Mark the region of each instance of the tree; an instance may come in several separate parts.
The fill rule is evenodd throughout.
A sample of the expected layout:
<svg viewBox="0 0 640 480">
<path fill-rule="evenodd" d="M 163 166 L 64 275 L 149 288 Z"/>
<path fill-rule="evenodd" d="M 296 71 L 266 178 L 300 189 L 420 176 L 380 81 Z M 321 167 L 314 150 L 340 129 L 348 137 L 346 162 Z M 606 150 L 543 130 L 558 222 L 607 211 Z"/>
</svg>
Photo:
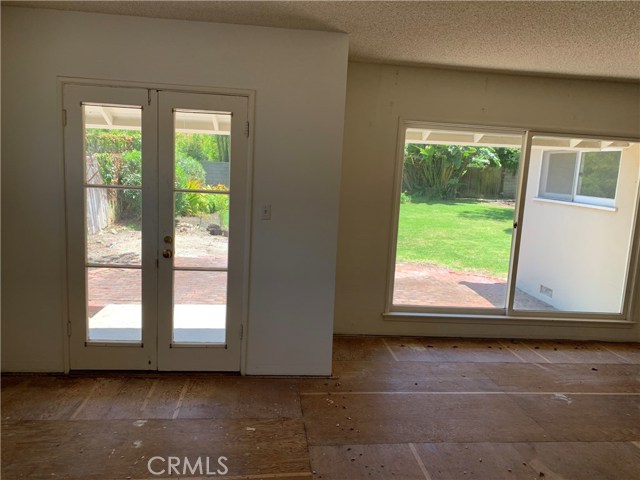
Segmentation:
<svg viewBox="0 0 640 480">
<path fill-rule="evenodd" d="M 506 171 L 513 174 L 517 172 L 519 166 L 520 156 L 520 148 L 504 147 L 492 147 L 495 153 L 499 160 L 500 166 Z"/>
<path fill-rule="evenodd" d="M 201 163 L 210 162 L 229 162 L 229 158 L 230 144 L 228 135 L 218 135 L 178 132 L 176 132 L 175 140 L 176 156 L 181 158 L 188 157 L 193 158 Z"/>
<path fill-rule="evenodd" d="M 175 137 L 175 142 L 176 156 L 181 158 L 188 157 L 195 159 L 201 163 L 215 161 L 219 161 L 218 144 L 215 138 L 216 136 L 206 134 L 192 133 L 176 132 Z"/>
<path fill-rule="evenodd" d="M 223 162 L 229 162 L 230 147 L 229 144 L 230 137 L 226 135 L 216 135 L 215 137 L 217 144 L 218 157 L 218 161 Z"/>
<path fill-rule="evenodd" d="M 500 166 L 500 160 L 493 148 L 489 147 L 462 146 L 456 145 L 429 145 L 407 144 L 405 148 L 403 179 L 403 191 L 411 195 L 445 199 L 455 198 L 462 178 L 467 172 L 469 168 L 484 168 L 488 166 Z"/>
<path fill-rule="evenodd" d="M 513 175 L 517 173 L 519 166 L 521 153 L 520 148 L 502 147 L 495 147 L 494 150 L 499 159 L 501 167 L 500 189 L 499 190 L 502 194 L 504 191 L 504 185 L 505 177 L 507 172 Z"/>
</svg>

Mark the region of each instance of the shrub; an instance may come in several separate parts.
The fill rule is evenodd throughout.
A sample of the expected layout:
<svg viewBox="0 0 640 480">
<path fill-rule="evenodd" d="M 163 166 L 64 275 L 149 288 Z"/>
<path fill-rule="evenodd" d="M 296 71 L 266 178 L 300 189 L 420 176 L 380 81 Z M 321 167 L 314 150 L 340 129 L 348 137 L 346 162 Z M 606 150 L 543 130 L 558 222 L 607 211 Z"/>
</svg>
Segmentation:
<svg viewBox="0 0 640 480">
<path fill-rule="evenodd" d="M 181 156 L 176 158 L 175 173 L 175 186 L 177 189 L 198 190 L 204 189 L 205 177 L 205 171 L 201 164 L 194 158 L 187 156 Z M 199 214 L 211 213 L 211 208 L 208 204 L 204 195 L 193 193 L 181 193 L 176 196 L 175 214 L 179 216 L 195 216 Z"/>
<path fill-rule="evenodd" d="M 195 216 L 214 212 L 215 207 L 210 200 L 208 194 L 198 193 L 188 193 L 184 192 L 178 194 L 176 197 L 176 215 L 183 216 Z M 199 180 L 193 179 L 189 179 L 183 188 L 191 190 L 206 190 L 207 188 Z"/>
<path fill-rule="evenodd" d="M 411 195 L 406 192 L 402 192 L 400 196 L 400 203 L 402 204 L 411 203 L 412 199 Z"/>
<path fill-rule="evenodd" d="M 98 181 L 107 185 L 121 185 L 138 187 L 142 185 L 141 144 L 141 132 L 116 130 L 92 129 L 87 129 L 85 140 L 86 156 L 94 159 L 97 165 L 99 176 Z M 109 201 L 116 221 L 127 220 L 138 220 L 141 215 L 141 191 L 132 189 L 128 190 L 109 190 Z"/>
<path fill-rule="evenodd" d="M 430 145 L 406 144 L 405 151 L 403 177 L 403 190 L 412 195 L 433 198 L 449 199 L 455 198 L 462 178 L 467 172 L 469 168 L 484 168 L 491 165 L 500 166 L 500 161 L 492 147 L 459 146 L 455 145 Z"/>
<path fill-rule="evenodd" d="M 225 227 L 228 220 L 229 204 L 229 195 L 215 194 L 217 195 L 211 195 L 213 202 L 215 206 L 215 212 L 218 213 L 220 221 L 222 227 Z M 228 191 L 228 187 L 222 184 L 219 184 L 211 188 L 214 191 Z"/>
<path fill-rule="evenodd" d="M 218 144 L 216 140 L 216 135 L 196 133 L 175 132 L 175 147 L 177 156 L 188 156 L 202 163 L 207 162 L 219 161 Z"/>
<path fill-rule="evenodd" d="M 138 186 L 142 186 L 141 152 L 139 150 L 124 152 L 121 157 L 121 165 L 120 180 L 122 185 Z M 118 190 L 117 214 L 116 218 L 123 219 L 139 219 L 141 216 L 141 191 L 132 189 L 130 190 Z"/>
<path fill-rule="evenodd" d="M 220 219 L 221 227 L 226 225 L 229 208 L 229 195 L 201 193 L 192 193 L 184 192 L 177 195 L 176 202 L 176 215 L 183 216 L 195 216 L 212 213 L 218 213 Z M 185 189 L 196 190 L 204 190 L 213 192 L 218 191 L 226 191 L 227 187 L 221 184 L 214 186 L 203 185 L 199 180 L 192 180 L 186 183 Z"/>
<path fill-rule="evenodd" d="M 187 183 L 191 182 L 198 182 L 203 186 L 205 183 L 205 178 L 206 174 L 204 169 L 200 162 L 193 158 L 188 156 L 179 156 L 176 158 L 175 173 L 175 187 L 179 189 L 188 189 Z"/>
<path fill-rule="evenodd" d="M 108 185 L 124 185 L 138 187 L 142 185 L 141 135 L 139 131 L 132 131 L 97 129 L 87 129 L 85 139 L 86 155 L 96 160 L 101 183 Z M 175 214 L 181 216 L 194 216 L 216 212 L 220 213 L 220 222 L 224 224 L 229 207 L 228 195 L 213 195 L 198 193 L 183 193 L 176 194 Z M 223 184 L 211 187 L 205 185 L 206 173 L 199 160 L 181 152 L 177 152 L 175 168 L 175 188 L 187 190 L 227 190 Z M 141 191 L 132 189 L 112 189 L 110 193 L 109 201 L 116 221 L 129 220 L 138 220 L 141 216 Z M 204 140 L 198 137 L 198 141 Z"/>
</svg>

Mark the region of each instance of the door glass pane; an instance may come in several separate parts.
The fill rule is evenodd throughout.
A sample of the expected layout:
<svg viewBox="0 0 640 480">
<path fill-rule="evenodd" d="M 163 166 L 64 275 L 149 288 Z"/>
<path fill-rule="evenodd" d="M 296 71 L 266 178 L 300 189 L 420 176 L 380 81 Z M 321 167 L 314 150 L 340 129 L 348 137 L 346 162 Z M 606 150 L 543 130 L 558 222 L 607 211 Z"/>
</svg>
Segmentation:
<svg viewBox="0 0 640 480">
<path fill-rule="evenodd" d="M 140 342 L 142 338 L 141 293 L 141 269 L 105 268 L 87 268 L 87 289 L 88 341 L 128 341 Z"/>
<path fill-rule="evenodd" d="M 86 259 L 89 264 L 120 265 L 141 265 L 142 238 L 141 234 L 142 212 L 142 138 L 141 131 L 142 111 L 139 106 L 96 104 L 83 104 L 85 160 L 85 193 Z M 128 341 L 140 342 L 142 338 L 141 295 L 141 269 L 99 268 L 88 267 L 87 272 L 87 290 L 88 340 L 101 342 Z M 104 185 L 112 188 L 101 188 L 97 185 Z"/>
<path fill-rule="evenodd" d="M 174 110 L 175 165 L 174 222 L 175 228 L 174 269 L 173 341 L 177 343 L 224 344 L 226 339 L 227 284 L 230 184 L 230 137 L 231 117 L 230 113 Z M 198 271 L 185 271 L 180 268 L 198 268 Z"/>
<path fill-rule="evenodd" d="M 227 289 L 227 273 L 211 271 L 182 271 L 176 270 L 174 276 L 173 341 L 177 343 L 198 343 L 225 344 Z"/>
<path fill-rule="evenodd" d="M 505 308 L 515 206 L 517 177 L 522 139 L 521 135 L 506 135 L 484 132 L 440 131 L 411 128 L 406 131 L 406 139 L 399 216 L 393 299 L 393 305 L 406 306 L 474 308 Z"/>
<path fill-rule="evenodd" d="M 175 185 L 178 190 L 229 190 L 230 184 L 230 138 L 231 114 L 215 112 L 199 112 L 176 110 L 174 115 L 175 129 Z"/>
<path fill-rule="evenodd" d="M 141 241 L 142 191 L 138 189 L 120 189 L 92 187 L 85 188 L 86 204 L 86 231 L 87 261 L 91 264 L 110 264 L 141 265 Z"/>
<path fill-rule="evenodd" d="M 637 143 L 545 137 L 534 137 L 532 147 L 523 218 L 521 224 L 522 231 L 516 283 L 515 309 L 528 311 L 545 310 L 564 312 L 622 313 L 637 200 L 638 181 L 640 174 L 640 151 Z M 544 179 L 544 159 L 548 150 L 557 150 L 557 145 L 563 142 L 583 164 L 579 167 L 582 181 L 573 186 L 568 201 L 540 202 L 535 195 Z M 596 197 L 603 199 L 599 204 Z"/>
<path fill-rule="evenodd" d="M 105 185 L 141 186 L 141 108 L 127 106 L 93 105 L 83 105 L 83 112 L 85 135 L 85 180 L 87 184 Z"/>
<path fill-rule="evenodd" d="M 175 244 L 174 267 L 205 267 L 226 268 L 228 263 L 228 232 L 229 194 L 182 193 L 178 192 L 175 196 Z"/>
</svg>

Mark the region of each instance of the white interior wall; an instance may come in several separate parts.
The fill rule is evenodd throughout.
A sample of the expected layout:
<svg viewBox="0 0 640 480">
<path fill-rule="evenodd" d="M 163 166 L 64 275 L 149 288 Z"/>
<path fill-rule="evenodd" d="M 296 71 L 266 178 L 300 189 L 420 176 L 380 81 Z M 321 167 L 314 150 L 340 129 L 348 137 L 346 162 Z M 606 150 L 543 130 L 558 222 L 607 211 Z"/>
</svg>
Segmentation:
<svg viewBox="0 0 640 480">
<path fill-rule="evenodd" d="M 640 137 L 640 86 L 636 84 L 467 72 L 440 69 L 403 67 L 350 63 L 348 74 L 341 195 L 336 304 L 336 333 L 353 334 L 374 334 L 509 337 L 640 340 L 640 330 L 635 326 L 593 325 L 568 326 L 561 322 L 522 323 L 517 326 L 502 320 L 435 319 L 388 320 L 381 315 L 384 311 L 392 224 L 393 189 L 399 118 L 419 121 L 535 129 L 540 131 L 579 132 L 585 134 Z"/>
<path fill-rule="evenodd" d="M 518 265 L 517 288 L 561 310 L 603 312 L 617 312 L 621 305 L 628 264 L 628 249 L 635 212 L 640 163 L 640 147 L 636 144 L 622 152 L 619 179 L 616 195 L 616 212 L 566 203 L 551 203 L 537 200 L 544 149 L 532 149 L 525 207 L 525 214 L 522 224 L 521 254 Z M 553 290 L 552 299 L 540 293 L 541 284 Z"/>
<path fill-rule="evenodd" d="M 4 7 L 2 11 L 2 148 L 4 163 L 2 190 L 3 303 L 2 308 L 2 368 L 7 371 L 62 371 L 65 365 L 63 344 L 65 241 L 61 121 L 57 76 L 152 83 L 247 89 L 256 91 L 251 272 L 246 373 L 255 374 L 330 374 L 340 172 L 348 45 L 348 35 L 329 33 Z M 272 221 L 259 220 L 260 204 L 272 205 Z"/>
<path fill-rule="evenodd" d="M 2 8 L 2 152 L 5 162 L 2 178 L 2 246 L 3 250 L 2 363 L 3 370 L 56 371 L 63 369 L 64 263 L 64 218 L 56 76 L 63 76 L 253 89 L 257 91 L 255 153 L 254 209 L 265 202 L 273 205 L 273 220 L 268 224 L 253 217 L 252 280 L 248 373 L 326 373 L 330 352 L 330 320 L 332 316 L 337 198 L 344 92 L 347 40 L 343 35 L 188 22 L 43 11 L 6 7 Z M 630 84 L 359 64 L 349 65 L 336 289 L 335 326 L 337 333 L 640 339 L 639 328 L 605 326 L 573 328 L 562 325 L 526 325 L 515 327 L 497 322 L 444 321 L 418 322 L 383 320 L 398 117 L 437 122 L 494 125 L 607 135 L 640 137 L 640 86 Z M 636 302 L 636 318 L 640 317 L 640 302 Z"/>
</svg>

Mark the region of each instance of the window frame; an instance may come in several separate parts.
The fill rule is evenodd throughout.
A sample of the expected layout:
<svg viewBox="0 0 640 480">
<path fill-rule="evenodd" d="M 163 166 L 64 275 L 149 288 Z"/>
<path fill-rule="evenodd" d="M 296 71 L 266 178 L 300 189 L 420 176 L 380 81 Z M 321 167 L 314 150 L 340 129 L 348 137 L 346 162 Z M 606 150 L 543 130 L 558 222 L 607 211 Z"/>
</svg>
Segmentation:
<svg viewBox="0 0 640 480">
<path fill-rule="evenodd" d="M 625 274 L 626 278 L 621 313 L 558 311 L 533 311 L 513 310 L 522 230 L 521 225 L 524 218 L 524 207 L 527 193 L 533 137 L 553 137 L 571 139 L 577 138 L 603 141 L 640 143 L 640 137 L 618 137 L 606 134 L 600 135 L 559 132 L 496 126 L 442 123 L 409 119 L 398 117 L 395 165 L 387 269 L 387 278 L 384 311 L 380 314 L 385 321 L 409 321 L 447 323 L 467 323 L 522 326 L 561 326 L 590 325 L 631 327 L 637 323 L 635 312 L 640 319 L 640 299 L 635 299 L 640 293 L 640 185 L 637 187 L 628 264 Z M 395 305 L 393 301 L 400 206 L 406 132 L 410 129 L 457 131 L 463 133 L 480 132 L 522 135 L 521 162 L 518 174 L 514 222 L 516 226 L 512 239 L 511 256 L 507 288 L 507 304 L 505 309 L 453 307 L 433 307 L 422 305 Z M 589 206 L 583 203 L 560 201 L 542 198 L 535 194 L 533 200 L 563 203 L 567 205 Z M 607 207 L 593 206 L 592 208 L 608 209 Z M 616 184 L 616 194 L 620 185 Z"/>
<path fill-rule="evenodd" d="M 620 178 L 620 163 L 622 156 L 622 150 L 615 149 L 610 151 L 615 151 L 620 153 L 620 159 L 618 165 L 618 170 L 616 176 L 616 191 L 613 199 L 609 198 L 584 195 L 579 195 L 578 190 L 581 170 L 584 160 L 584 155 L 590 151 L 582 150 L 557 150 L 543 150 L 543 158 L 541 164 L 541 170 L 538 188 L 538 199 L 549 200 L 576 204 L 597 206 L 602 207 L 615 208 L 617 197 Z M 570 194 L 563 194 L 546 191 L 548 179 L 549 165 L 553 154 L 572 154 L 575 156 L 574 167 L 574 174 Z"/>
</svg>

